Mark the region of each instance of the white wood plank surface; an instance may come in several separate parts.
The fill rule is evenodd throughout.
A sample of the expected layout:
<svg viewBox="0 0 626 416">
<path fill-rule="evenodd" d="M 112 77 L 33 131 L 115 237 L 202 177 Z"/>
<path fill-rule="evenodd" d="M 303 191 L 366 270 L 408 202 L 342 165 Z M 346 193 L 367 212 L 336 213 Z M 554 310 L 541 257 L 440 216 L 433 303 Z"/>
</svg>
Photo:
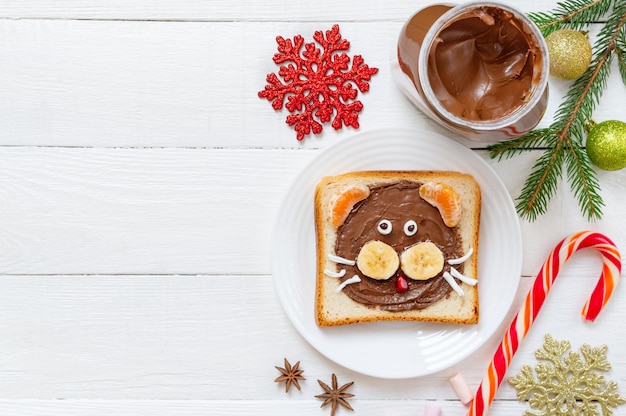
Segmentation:
<svg viewBox="0 0 626 416">
<path fill-rule="evenodd" d="M 119 0 L 34 0 L 26 2 L 18 0 L 4 0 L 0 5 L 0 16 L 13 18 L 62 19 L 166 20 L 199 21 L 221 21 L 228 20 L 285 22 L 298 21 L 317 21 L 322 20 L 335 22 L 360 20 L 375 22 L 390 20 L 404 20 L 425 5 L 432 4 L 427 2 L 405 1 L 388 2 L 377 0 L 367 0 L 356 3 L 321 0 L 313 2 L 287 2 L 280 0 L 270 0 L 262 3 L 246 0 L 139 0 L 131 2 Z M 528 0 L 519 2 L 503 1 L 524 10 L 543 11 L 557 7 L 557 0 L 543 1 L 540 5 Z"/>
<path fill-rule="evenodd" d="M 321 400 L 295 400 L 288 398 L 277 400 L 234 401 L 224 400 L 199 401 L 185 400 L 162 400 L 158 401 L 140 400 L 126 400 L 106 401 L 100 400 L 78 401 L 67 400 L 51 401 L 34 400 L 16 401 L 0 401 L 0 410 L 3 414 L 33 416 L 60 414 L 71 416 L 108 416 L 112 414 L 131 416 L 147 416 L 176 414 L 182 416 L 192 416 L 212 414 L 226 415 L 293 415 L 316 416 L 328 414 L 329 408 L 320 409 Z M 352 399 L 350 403 L 354 409 L 354 413 L 342 408 L 335 415 L 346 415 L 353 414 L 365 416 L 410 416 L 423 414 L 425 406 L 434 402 L 426 400 L 366 400 Z M 493 405 L 491 413 L 506 415 L 520 414 L 528 408 L 518 402 L 500 401 Z M 467 408 L 458 402 L 445 401 L 440 404 L 442 415 L 462 414 Z"/>
<path fill-rule="evenodd" d="M 300 33 L 310 42 L 316 30 L 329 30 L 333 23 L 319 22 L 291 22 L 279 25 L 275 22 L 157 22 L 57 20 L 0 20 L 1 45 L 0 54 L 0 125 L 3 145 L 127 147 L 325 147 L 356 131 L 350 127 L 336 132 L 327 124 L 323 133 L 298 142 L 294 130 L 285 123 L 288 110 L 274 111 L 268 101 L 258 97 L 256 93 L 264 88 L 266 74 L 279 71 L 271 59 L 276 50 L 276 36 L 292 37 Z M 350 53 L 362 55 L 368 65 L 380 69 L 372 78 L 370 92 L 358 94 L 365 107 L 359 118 L 361 130 L 382 129 L 392 126 L 427 128 L 456 139 L 453 134 L 429 121 L 405 99 L 399 89 L 394 87 L 390 69 L 390 58 L 403 21 L 347 22 L 341 24 L 342 35 L 351 42 Z M 594 114 L 598 121 L 614 117 L 626 90 L 615 69 L 602 102 Z M 547 126 L 569 84 L 552 80 L 549 106 L 541 126 Z M 599 29 L 595 25 L 591 36 Z"/>
<path fill-rule="evenodd" d="M 0 205 L 0 265 L 6 274 L 269 274 L 269 243 L 276 212 L 290 185 L 304 165 L 312 162 L 318 152 L 314 150 L 274 149 L 165 149 L 0 147 L 0 196 L 5 202 Z M 523 274 L 535 274 L 550 250 L 560 239 L 577 230 L 590 229 L 608 233 L 619 245 L 626 246 L 626 224 L 621 220 L 623 201 L 622 189 L 626 171 L 599 173 L 606 205 L 603 221 L 590 223 L 583 217 L 566 182 L 562 185 L 547 214 L 533 223 L 523 222 Z M 526 178 L 520 172 L 528 173 L 540 151 L 534 151 L 504 162 L 491 160 L 486 151 L 479 151 L 516 198 Z"/>
<path fill-rule="evenodd" d="M 285 399 L 284 387 L 272 381 L 279 375 L 274 366 L 282 366 L 284 356 L 294 363 L 300 360 L 306 379 L 301 392 L 294 390 L 286 396 L 295 399 L 306 399 L 319 393 L 316 379 L 328 380 L 333 372 L 345 383 L 356 379 L 355 390 L 364 400 L 457 399 L 446 379 L 459 370 L 475 389 L 501 337 L 497 334 L 478 352 L 451 368 L 427 377 L 407 380 L 388 380 L 362 376 L 332 363 L 307 344 L 293 328 L 276 297 L 271 276 L 93 276 L 0 276 L 0 342 L 1 358 L 0 388 L 4 399 L 65 399 L 243 400 Z M 517 374 L 522 364 L 534 362 L 533 351 L 541 346 L 545 334 L 550 333 L 558 339 L 570 339 L 575 351 L 584 343 L 609 345 L 609 359 L 618 369 L 626 363 L 620 345 L 625 341 L 623 333 L 609 330 L 620 326 L 624 304 L 612 302 L 594 324 L 583 323 L 579 311 L 595 280 L 595 275 L 582 277 L 576 270 L 594 259 L 581 253 L 563 272 L 552 291 L 539 319 L 512 363 L 510 374 Z M 524 277 L 517 297 L 503 323 L 503 329 L 516 312 L 534 279 Z M 500 398 L 514 399 L 514 390 L 505 384 L 499 393 Z M 626 383 L 623 371 L 610 373 L 611 378 Z M 615 295 L 617 299 L 623 297 L 625 289 L 621 286 Z"/>
<path fill-rule="evenodd" d="M 560 186 L 547 214 L 534 222 L 520 221 L 523 239 L 523 267 L 518 292 L 499 330 L 481 349 L 453 367 L 427 377 L 402 380 L 379 379 L 358 374 L 327 359 L 306 342 L 291 323 L 275 293 L 270 266 L 272 225 L 291 181 L 324 149 L 357 132 L 346 128 L 337 132 L 326 124 L 322 135 L 297 142 L 294 131 L 285 124 L 286 111 L 276 112 L 256 93 L 264 87 L 266 74 L 279 70 L 271 59 L 276 50 L 276 36 L 311 35 L 339 23 L 342 35 L 351 42 L 350 55 L 361 54 L 368 65 L 379 68 L 368 93 L 358 95 L 364 104 L 359 131 L 400 127 L 436 131 L 473 148 L 494 170 L 515 199 L 541 149 L 502 162 L 490 159 L 484 145 L 467 142 L 435 125 L 410 104 L 393 83 L 389 67 L 397 36 L 407 17 L 430 2 L 337 1 L 297 2 L 274 1 L 162 0 L 0 0 L 0 415 L 81 415 L 328 415 L 329 408 L 320 409 L 318 378 L 327 383 L 334 372 L 342 383 L 353 381 L 355 415 L 388 416 L 420 415 L 427 403 L 438 403 L 446 416 L 466 414 L 447 380 L 459 370 L 475 391 L 501 337 L 554 244 L 573 232 L 588 229 L 604 232 L 626 251 L 626 223 L 623 219 L 626 172 L 597 172 L 606 205 L 603 220 L 591 223 L 582 217 L 566 182 Z M 517 374 L 523 364 L 535 364 L 534 352 L 547 334 L 570 340 L 575 351 L 584 343 L 607 346 L 612 369 L 607 375 L 626 397 L 626 332 L 622 331 L 626 290 L 621 284 L 603 314 L 592 324 L 581 321 L 580 309 L 599 275 L 599 258 L 589 251 L 575 255 L 562 271 L 538 319 L 512 362 L 508 375 Z M 626 90 L 615 67 L 595 116 L 597 120 L 626 118 L 623 105 Z M 284 392 L 284 386 L 273 381 L 284 357 L 301 363 L 306 378 L 300 391 Z M 505 381 L 489 415 L 519 415 L 529 406 L 516 400 L 514 389 Z M 550 103 L 540 126 L 548 126 L 570 83 L 550 79 Z M 549 10 L 558 2 L 509 1 L 524 11 Z M 596 36 L 601 24 L 592 25 L 590 37 Z M 336 416 L 353 414 L 340 408 Z"/>
</svg>

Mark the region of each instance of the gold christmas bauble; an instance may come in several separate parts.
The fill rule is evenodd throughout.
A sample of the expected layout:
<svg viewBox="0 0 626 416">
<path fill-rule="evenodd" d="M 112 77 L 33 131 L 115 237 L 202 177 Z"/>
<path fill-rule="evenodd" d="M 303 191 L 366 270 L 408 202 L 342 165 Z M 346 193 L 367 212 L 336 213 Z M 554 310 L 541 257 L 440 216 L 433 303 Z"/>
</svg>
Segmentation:
<svg viewBox="0 0 626 416">
<path fill-rule="evenodd" d="M 581 76 L 589 66 L 592 58 L 592 49 L 587 34 L 583 32 L 567 29 L 561 29 L 549 34 L 546 38 L 550 63 L 550 74 L 555 77 L 566 80 L 570 80 L 575 79 Z"/>
<path fill-rule="evenodd" d="M 592 126 L 587 136 L 586 149 L 588 155 L 590 159 L 595 165 L 604 170 L 619 170 L 626 167 L 626 123 L 616 120 L 607 120 Z"/>
</svg>

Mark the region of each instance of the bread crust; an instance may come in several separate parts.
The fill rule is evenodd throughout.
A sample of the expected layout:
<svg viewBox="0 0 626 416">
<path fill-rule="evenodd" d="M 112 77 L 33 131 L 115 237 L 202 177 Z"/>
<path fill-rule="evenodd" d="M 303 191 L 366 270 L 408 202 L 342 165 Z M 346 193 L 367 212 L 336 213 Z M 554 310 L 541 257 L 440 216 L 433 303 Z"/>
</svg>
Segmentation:
<svg viewBox="0 0 626 416">
<path fill-rule="evenodd" d="M 415 182 L 417 186 L 430 181 L 437 181 L 451 185 L 461 197 L 462 215 L 457 226 L 461 236 L 463 252 L 467 252 L 471 248 L 474 252 L 464 264 L 464 275 L 478 280 L 478 263 L 481 202 L 481 193 L 479 185 L 471 175 L 452 171 L 358 171 L 340 175 L 324 177 L 317 185 L 314 198 L 314 211 L 317 255 L 316 272 L 315 312 L 317 325 L 324 327 L 378 321 L 417 321 L 447 323 L 469 325 L 478 323 L 479 311 L 478 284 L 474 286 L 459 282 L 464 292 L 464 296 L 460 296 L 454 291 L 424 309 L 392 312 L 358 303 L 341 292 L 335 292 L 340 283 L 338 279 L 326 275 L 324 270 L 332 270 L 337 266 L 327 258 L 327 253 L 333 253 L 338 229 L 331 224 L 328 210 L 329 200 L 339 189 L 352 184 L 359 184 L 371 187 L 403 181 Z"/>
</svg>

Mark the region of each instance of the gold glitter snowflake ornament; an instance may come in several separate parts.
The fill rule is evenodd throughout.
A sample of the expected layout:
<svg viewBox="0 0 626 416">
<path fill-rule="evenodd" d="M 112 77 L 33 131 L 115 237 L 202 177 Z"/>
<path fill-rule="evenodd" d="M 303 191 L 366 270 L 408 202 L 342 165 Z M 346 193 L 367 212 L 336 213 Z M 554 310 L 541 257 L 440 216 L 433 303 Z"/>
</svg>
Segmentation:
<svg viewBox="0 0 626 416">
<path fill-rule="evenodd" d="M 626 403 L 626 399 L 619 395 L 618 384 L 614 381 L 606 381 L 604 376 L 599 373 L 610 371 L 611 364 L 606 360 L 608 347 L 604 345 L 595 349 L 584 343 L 579 353 L 570 350 L 570 343 L 566 341 L 558 341 L 548 334 L 543 347 L 535 352 L 536 359 L 541 360 L 533 370 L 529 365 L 523 366 L 520 374 L 508 380 L 516 388 L 518 400 L 523 401 L 527 400 L 531 408 L 538 412 L 526 411 L 525 416 L 573 415 L 588 416 L 609 416 L 617 406 Z"/>
</svg>

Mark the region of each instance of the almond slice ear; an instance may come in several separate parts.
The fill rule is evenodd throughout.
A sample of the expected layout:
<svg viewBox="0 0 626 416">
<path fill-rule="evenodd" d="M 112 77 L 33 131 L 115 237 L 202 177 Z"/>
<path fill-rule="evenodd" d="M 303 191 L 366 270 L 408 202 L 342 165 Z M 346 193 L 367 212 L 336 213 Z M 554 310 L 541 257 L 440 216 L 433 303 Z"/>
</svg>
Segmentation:
<svg viewBox="0 0 626 416">
<path fill-rule="evenodd" d="M 356 203 L 368 197 L 370 193 L 369 187 L 362 185 L 352 185 L 339 190 L 330 198 L 328 211 L 331 224 L 335 227 L 342 225 Z"/>
<path fill-rule="evenodd" d="M 421 185 L 419 192 L 421 197 L 427 202 L 439 210 L 441 216 L 446 226 L 453 227 L 457 225 L 461 218 L 461 201 L 460 197 L 453 187 L 445 183 L 439 182 L 428 182 Z"/>
</svg>

